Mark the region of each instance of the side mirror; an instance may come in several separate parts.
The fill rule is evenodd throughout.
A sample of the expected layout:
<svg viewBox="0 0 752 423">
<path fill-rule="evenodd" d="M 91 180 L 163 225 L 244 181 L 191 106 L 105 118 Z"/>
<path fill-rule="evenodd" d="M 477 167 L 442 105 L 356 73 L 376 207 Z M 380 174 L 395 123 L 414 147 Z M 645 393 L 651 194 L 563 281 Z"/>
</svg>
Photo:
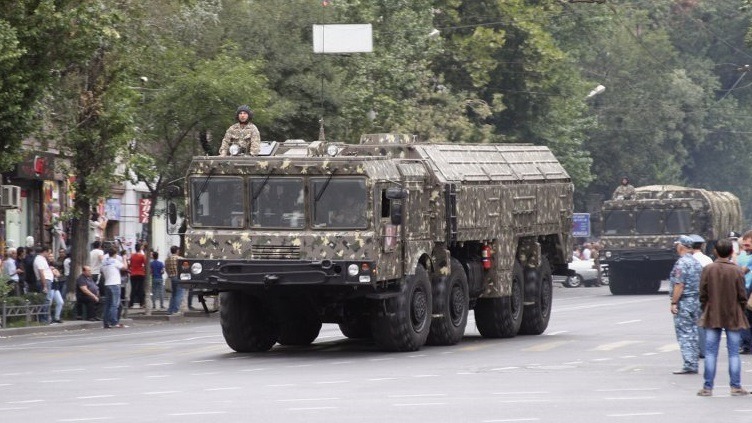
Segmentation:
<svg viewBox="0 0 752 423">
<path fill-rule="evenodd" d="M 390 212 L 391 224 L 396 225 L 401 225 L 403 218 L 403 212 L 402 203 L 396 201 L 392 203 Z"/>
<path fill-rule="evenodd" d="M 386 198 L 392 200 L 397 200 L 406 198 L 408 195 L 409 191 L 400 187 L 391 187 L 386 190 Z"/>
</svg>

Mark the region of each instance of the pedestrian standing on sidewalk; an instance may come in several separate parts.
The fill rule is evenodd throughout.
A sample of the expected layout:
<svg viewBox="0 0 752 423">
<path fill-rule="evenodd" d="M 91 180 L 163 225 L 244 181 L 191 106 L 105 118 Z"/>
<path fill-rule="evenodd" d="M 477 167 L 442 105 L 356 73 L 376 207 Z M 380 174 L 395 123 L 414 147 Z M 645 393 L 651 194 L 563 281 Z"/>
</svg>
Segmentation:
<svg viewBox="0 0 752 423">
<path fill-rule="evenodd" d="M 19 281 L 19 274 L 22 273 L 22 270 L 18 269 L 16 264 L 17 260 L 17 250 L 14 248 L 9 248 L 7 251 L 7 255 L 5 260 L 3 263 L 3 268 L 4 272 L 10 279 L 9 283 L 12 285 L 14 294 L 18 296 L 22 295 L 23 289 Z"/>
<path fill-rule="evenodd" d="M 115 328 L 120 328 L 125 327 L 119 321 L 118 308 L 120 303 L 121 285 L 121 274 L 120 270 L 124 267 L 123 263 L 115 257 L 117 254 L 117 249 L 112 247 L 109 252 L 107 258 L 103 261 L 101 269 L 107 296 L 103 321 L 104 329 Z"/>
<path fill-rule="evenodd" d="M 55 302 L 55 309 L 54 316 L 52 320 L 53 323 L 62 323 L 61 316 L 63 301 L 59 289 L 52 284 L 55 280 L 55 275 L 50 265 L 51 258 L 49 247 L 37 247 L 36 253 L 33 264 L 34 272 L 38 281 L 41 292 L 47 295 L 45 307 L 43 311 L 42 320 L 49 323 L 50 315 L 50 306 Z"/>
<path fill-rule="evenodd" d="M 105 257 L 105 253 L 101 248 L 101 242 L 97 240 L 92 245 L 92 249 L 89 254 L 89 265 L 91 268 L 92 273 L 92 277 L 93 281 L 99 285 L 100 291 L 103 291 L 103 283 L 100 279 L 101 266 L 103 262 Z"/>
<path fill-rule="evenodd" d="M 168 310 L 168 314 L 174 314 L 180 311 L 183 293 L 183 289 L 179 284 L 178 261 L 182 258 L 177 254 L 179 249 L 178 246 L 173 245 L 170 249 L 171 253 L 165 261 L 165 266 L 168 277 L 171 279 L 172 291 Z"/>
<path fill-rule="evenodd" d="M 164 299 L 165 295 L 163 274 L 165 269 L 165 264 L 159 260 L 159 253 L 153 250 L 152 255 L 152 259 L 150 263 L 152 282 L 152 308 L 157 310 L 156 303 L 158 299 L 160 305 L 159 309 L 164 309 Z"/>
<path fill-rule="evenodd" d="M 683 367 L 673 374 L 698 374 L 699 344 L 697 322 L 700 316 L 699 287 L 702 266 L 692 255 L 693 240 L 688 235 L 682 235 L 675 242 L 676 251 L 679 257 L 670 274 L 670 290 L 671 302 L 670 311 L 674 317 L 675 330 L 683 360 Z"/>
<path fill-rule="evenodd" d="M 145 299 L 145 292 L 144 288 L 146 272 L 146 258 L 143 252 L 141 251 L 142 247 L 140 243 L 135 244 L 135 252 L 131 254 L 128 268 L 130 272 L 131 291 L 129 305 L 130 308 L 135 308 L 135 304 L 138 303 L 141 308 L 146 308 Z"/>
<path fill-rule="evenodd" d="M 26 277 L 25 266 L 24 262 L 27 254 L 25 247 L 19 247 L 16 252 L 16 257 L 15 264 L 18 271 L 18 275 L 19 277 L 18 281 L 20 288 L 20 295 L 27 294 L 25 293 L 31 292 L 28 288 L 26 281 Z"/>
<path fill-rule="evenodd" d="M 706 334 L 706 355 L 704 363 L 704 386 L 696 395 L 701 396 L 711 396 L 713 388 L 720 341 L 722 330 L 726 332 L 729 371 L 730 379 L 730 395 L 735 396 L 748 395 L 747 391 L 742 388 L 741 381 L 741 361 L 739 355 L 739 345 L 741 341 L 741 331 L 750 328 L 744 313 L 747 301 L 743 271 L 729 259 L 733 251 L 733 247 L 730 240 L 722 239 L 716 243 L 715 248 L 718 259 L 703 270 L 700 285 L 700 300 L 703 312 L 699 324 L 705 328 Z"/>
</svg>

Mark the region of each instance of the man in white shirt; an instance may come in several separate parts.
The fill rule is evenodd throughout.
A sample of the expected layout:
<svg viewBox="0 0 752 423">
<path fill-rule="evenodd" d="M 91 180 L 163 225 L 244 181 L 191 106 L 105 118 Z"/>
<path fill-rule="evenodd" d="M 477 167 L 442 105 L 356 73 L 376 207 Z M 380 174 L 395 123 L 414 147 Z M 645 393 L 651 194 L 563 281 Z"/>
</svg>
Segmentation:
<svg viewBox="0 0 752 423">
<path fill-rule="evenodd" d="M 706 240 L 699 235 L 693 234 L 688 236 L 694 241 L 692 247 L 693 251 L 692 256 L 699 262 L 703 268 L 714 262 L 710 257 L 703 253 L 702 247 Z M 699 347 L 699 358 L 705 358 L 706 343 L 705 336 L 706 338 L 705 328 L 698 325 Z"/>
<path fill-rule="evenodd" d="M 93 244 L 93 248 L 89 254 L 89 265 L 91 269 L 93 281 L 99 285 L 101 290 L 102 285 L 100 282 L 100 277 L 101 267 L 105 257 L 105 253 L 101 248 L 101 242 L 96 240 Z"/>
<path fill-rule="evenodd" d="M 15 295 L 20 296 L 22 293 L 22 288 L 19 283 L 19 274 L 21 270 L 17 268 L 16 264 L 17 254 L 17 250 L 14 248 L 8 248 L 6 258 L 3 264 L 3 270 L 6 275 L 10 277 L 11 283 L 14 289 Z"/>
<path fill-rule="evenodd" d="M 49 307 L 54 301 L 55 305 L 54 317 L 52 323 L 62 323 L 61 315 L 63 304 L 63 299 L 60 290 L 58 286 L 53 285 L 55 279 L 59 274 L 56 269 L 51 268 L 49 264 L 50 256 L 50 249 L 47 247 L 37 247 L 37 253 L 33 263 L 34 272 L 37 278 L 41 292 L 47 294 L 47 302 L 42 319 L 45 322 L 49 320 Z"/>
<path fill-rule="evenodd" d="M 124 268 L 123 263 L 116 258 L 118 252 L 114 247 L 110 249 L 108 256 L 104 260 L 101 267 L 101 275 L 104 280 L 104 286 L 107 297 L 106 299 L 103 322 L 105 329 L 114 328 L 122 328 L 126 326 L 119 323 L 119 318 L 118 309 L 120 301 L 121 287 L 121 274 L 120 270 Z"/>
</svg>

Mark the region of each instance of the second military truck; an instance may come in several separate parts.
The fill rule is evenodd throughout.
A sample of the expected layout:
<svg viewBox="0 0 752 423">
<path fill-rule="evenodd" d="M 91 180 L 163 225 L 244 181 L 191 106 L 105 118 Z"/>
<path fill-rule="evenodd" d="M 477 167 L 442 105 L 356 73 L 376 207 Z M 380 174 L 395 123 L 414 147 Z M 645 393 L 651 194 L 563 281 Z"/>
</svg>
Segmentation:
<svg viewBox="0 0 752 423">
<path fill-rule="evenodd" d="M 225 342 L 237 352 L 264 351 L 275 345 L 306 345 L 316 340 L 323 323 L 337 323 L 348 338 L 372 338 L 379 347 L 392 351 L 415 351 L 425 344 L 448 345 L 461 341 L 471 308 L 483 337 L 511 337 L 519 334 L 541 334 L 549 323 L 552 301 L 552 272 L 565 273 L 571 252 L 572 200 L 573 186 L 567 173 L 548 148 L 542 146 L 503 144 L 444 144 L 416 143 L 412 136 L 391 134 L 363 135 L 360 144 L 295 141 L 264 143 L 260 156 L 195 157 L 187 175 L 187 220 L 185 260 L 181 260 L 180 281 L 186 286 L 220 293 L 220 319 Z"/>
<path fill-rule="evenodd" d="M 706 240 L 706 253 L 710 255 L 713 246 L 717 240 L 742 227 L 742 214 L 739 200 L 732 193 L 669 185 L 654 185 L 636 188 L 633 198 L 605 201 L 602 208 L 603 228 L 601 240 L 604 246 L 599 256 L 600 263 L 609 265 L 609 284 L 612 295 L 656 293 L 661 285 L 661 281 L 668 278 L 673 265 L 678 258 L 673 242 L 681 235 L 698 234 Z"/>
</svg>

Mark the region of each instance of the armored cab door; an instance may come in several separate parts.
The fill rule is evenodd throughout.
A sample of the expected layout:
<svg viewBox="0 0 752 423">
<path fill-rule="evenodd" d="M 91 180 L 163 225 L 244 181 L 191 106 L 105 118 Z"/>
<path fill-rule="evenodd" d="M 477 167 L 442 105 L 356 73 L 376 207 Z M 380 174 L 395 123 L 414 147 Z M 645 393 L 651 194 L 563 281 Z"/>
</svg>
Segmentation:
<svg viewBox="0 0 752 423">
<path fill-rule="evenodd" d="M 407 190 L 407 196 L 402 201 L 402 211 L 403 221 L 401 226 L 402 234 L 405 272 L 411 275 L 418 262 L 419 257 L 424 253 L 431 253 L 431 228 L 432 219 L 435 214 L 432 210 L 429 202 L 430 192 L 426 186 L 427 172 L 422 162 L 408 162 L 397 165 L 402 176 L 403 188 Z"/>
</svg>

